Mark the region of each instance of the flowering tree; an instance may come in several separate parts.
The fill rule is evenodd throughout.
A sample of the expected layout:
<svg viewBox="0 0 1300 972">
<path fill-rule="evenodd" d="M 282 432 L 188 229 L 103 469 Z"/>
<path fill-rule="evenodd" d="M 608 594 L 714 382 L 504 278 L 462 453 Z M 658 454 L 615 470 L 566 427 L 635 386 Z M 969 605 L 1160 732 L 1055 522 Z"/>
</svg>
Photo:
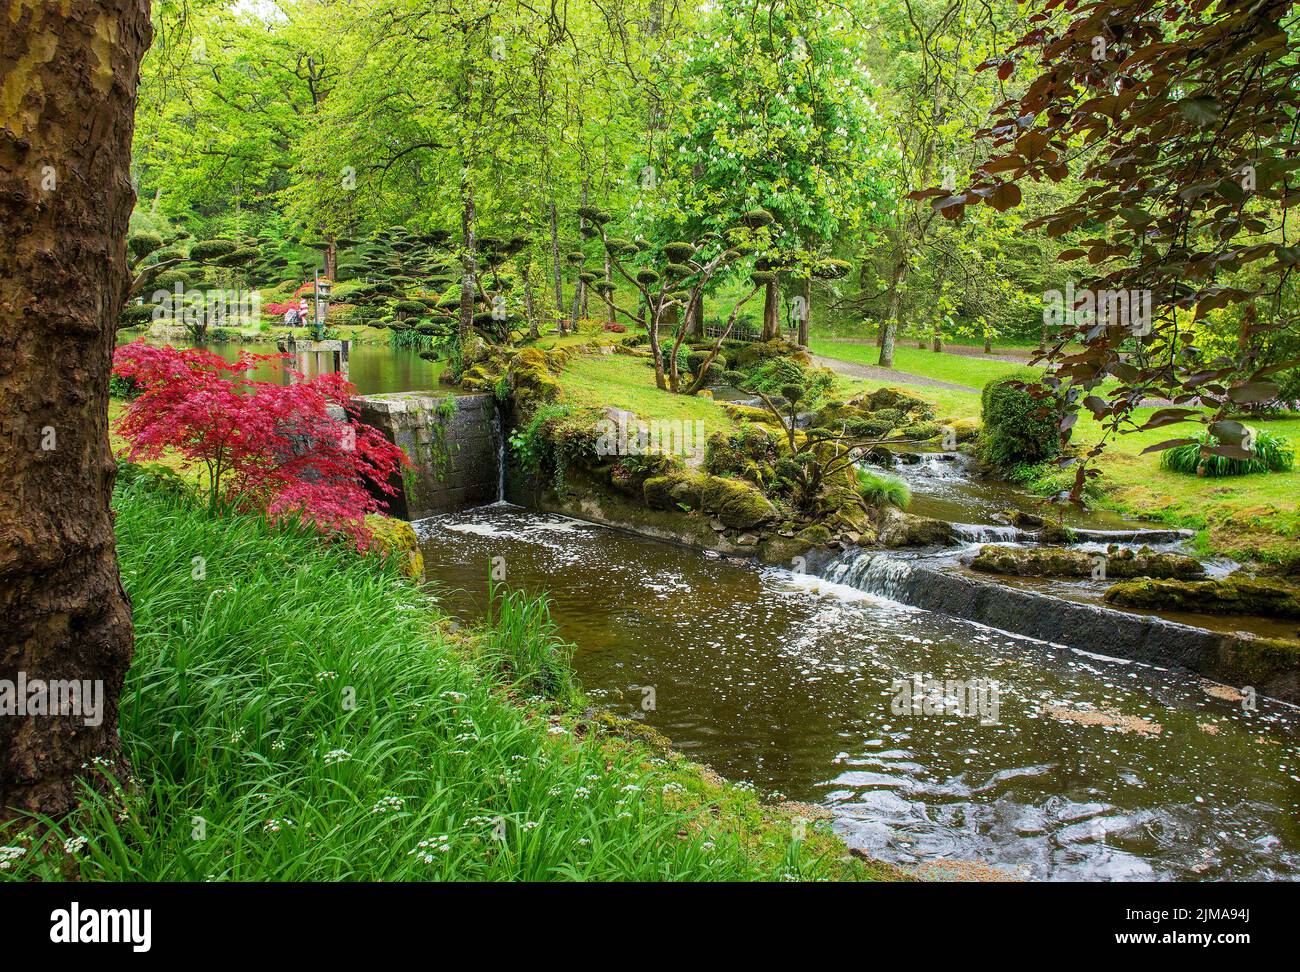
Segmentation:
<svg viewBox="0 0 1300 972">
<path fill-rule="evenodd" d="M 115 427 L 129 441 L 128 460 L 157 459 L 171 449 L 206 472 L 207 495 L 214 511 L 222 506 L 264 510 L 274 518 L 297 515 L 323 529 L 347 531 L 363 549 L 370 539 L 363 517 L 379 508 L 379 500 L 366 489 L 366 480 L 385 493 L 394 492 L 387 480 L 407 460 L 401 450 L 368 425 L 340 421 L 329 414 L 331 404 L 353 416 L 352 385 L 335 373 L 282 386 L 243 377 L 254 363 L 276 356 L 242 354 L 234 364 L 199 349 L 154 347 L 139 341 L 116 349 L 113 374 L 133 379 L 142 390 Z"/>
</svg>

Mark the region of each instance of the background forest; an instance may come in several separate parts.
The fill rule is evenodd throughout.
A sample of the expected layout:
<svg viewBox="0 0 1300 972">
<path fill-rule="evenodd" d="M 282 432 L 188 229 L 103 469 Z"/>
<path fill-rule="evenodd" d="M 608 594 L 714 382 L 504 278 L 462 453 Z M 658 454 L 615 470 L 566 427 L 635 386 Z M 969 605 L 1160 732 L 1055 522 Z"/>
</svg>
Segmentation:
<svg viewBox="0 0 1300 972">
<path fill-rule="evenodd" d="M 957 223 L 906 193 L 930 185 L 954 186 L 984 158 L 976 133 L 1007 94 L 998 72 L 975 70 L 1023 31 L 1022 13 L 1014 3 L 795 0 L 759 7 L 736 0 L 692 5 L 653 0 L 574 0 L 545 7 L 489 0 L 455 3 L 302 0 L 297 2 L 218 4 L 159 5 L 159 37 L 145 61 L 134 159 L 140 199 L 133 230 L 184 230 L 196 237 L 257 241 L 271 262 L 260 285 L 298 284 L 327 259 L 341 281 L 364 271 L 364 257 L 347 247 L 390 225 L 448 234 L 459 261 L 471 256 L 472 240 L 520 240 L 524 251 L 501 272 L 513 286 L 511 302 L 545 320 L 574 300 L 580 274 L 608 275 L 600 245 L 587 240 L 579 207 L 598 207 L 615 218 L 621 235 L 654 244 L 720 228 L 760 206 L 775 214 L 775 245 L 805 253 L 805 262 L 837 257 L 852 266 L 839 280 L 793 270 L 781 275 L 775 311 L 787 325 L 809 275 L 812 333 L 871 337 L 882 320 L 918 341 L 1034 344 L 1044 337 L 1042 293 L 1064 287 L 1071 273 L 1055 259 L 1069 243 L 1023 224 L 1054 209 L 1081 189 L 1072 179 L 1032 184 L 1014 211 L 982 207 Z M 586 266 L 567 257 L 586 249 Z"/>
</svg>

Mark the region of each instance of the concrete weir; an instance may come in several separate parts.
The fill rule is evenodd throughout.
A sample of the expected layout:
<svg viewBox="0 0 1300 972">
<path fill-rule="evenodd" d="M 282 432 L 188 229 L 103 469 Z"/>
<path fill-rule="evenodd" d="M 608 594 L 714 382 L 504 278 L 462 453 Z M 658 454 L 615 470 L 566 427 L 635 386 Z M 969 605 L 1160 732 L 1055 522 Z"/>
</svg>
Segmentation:
<svg viewBox="0 0 1300 972">
<path fill-rule="evenodd" d="M 397 493 L 382 497 L 390 514 L 409 520 L 495 502 L 501 498 L 503 439 L 501 422 L 495 399 L 489 395 L 444 394 L 409 392 L 358 397 L 353 401 L 359 408 L 358 420 L 373 427 L 404 451 L 413 464 L 390 481 Z"/>
<path fill-rule="evenodd" d="M 980 623 L 1007 632 L 1083 650 L 1159 665 L 1175 665 L 1236 686 L 1250 685 L 1262 693 L 1293 704 L 1300 704 L 1300 675 L 1293 651 L 1272 641 L 1243 634 L 1212 631 L 1148 615 L 1130 613 L 974 579 L 884 553 L 854 550 L 824 565 L 818 573 L 834 582 L 841 583 L 921 609 Z"/>
</svg>

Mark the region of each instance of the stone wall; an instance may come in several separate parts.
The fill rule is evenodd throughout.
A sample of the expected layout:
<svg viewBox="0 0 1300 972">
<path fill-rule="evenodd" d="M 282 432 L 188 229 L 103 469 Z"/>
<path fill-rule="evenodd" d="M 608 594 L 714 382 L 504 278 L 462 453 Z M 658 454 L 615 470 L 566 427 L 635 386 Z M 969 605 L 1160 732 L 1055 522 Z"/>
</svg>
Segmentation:
<svg viewBox="0 0 1300 972">
<path fill-rule="evenodd" d="M 397 494 L 382 497 L 391 515 L 410 520 L 494 502 L 500 499 L 501 427 L 494 398 L 489 395 L 439 395 L 415 392 L 357 397 L 360 421 L 376 429 L 404 451 L 413 464 L 391 480 Z"/>
</svg>

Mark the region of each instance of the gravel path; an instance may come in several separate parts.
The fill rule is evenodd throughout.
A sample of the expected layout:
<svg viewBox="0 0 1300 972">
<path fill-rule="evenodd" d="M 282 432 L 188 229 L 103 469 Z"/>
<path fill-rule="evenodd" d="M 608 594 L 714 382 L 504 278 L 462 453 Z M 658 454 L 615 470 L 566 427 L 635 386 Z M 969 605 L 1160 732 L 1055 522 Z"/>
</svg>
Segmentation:
<svg viewBox="0 0 1300 972">
<path fill-rule="evenodd" d="M 814 355 L 813 360 L 816 365 L 829 368 L 839 374 L 849 377 L 867 379 L 883 382 L 887 384 L 906 384 L 924 387 L 930 387 L 974 393 L 978 393 L 978 389 L 954 383 L 877 366 L 859 364 L 822 356 Z"/>
<path fill-rule="evenodd" d="M 968 357 L 975 357 L 987 360 L 997 360 L 1012 363 L 1028 364 L 1035 351 L 1031 349 L 1004 348 L 988 354 L 984 353 L 982 346 L 954 344 L 945 343 L 942 353 Z M 875 338 L 827 338 L 821 339 L 828 342 L 858 345 L 876 345 Z"/>
</svg>

